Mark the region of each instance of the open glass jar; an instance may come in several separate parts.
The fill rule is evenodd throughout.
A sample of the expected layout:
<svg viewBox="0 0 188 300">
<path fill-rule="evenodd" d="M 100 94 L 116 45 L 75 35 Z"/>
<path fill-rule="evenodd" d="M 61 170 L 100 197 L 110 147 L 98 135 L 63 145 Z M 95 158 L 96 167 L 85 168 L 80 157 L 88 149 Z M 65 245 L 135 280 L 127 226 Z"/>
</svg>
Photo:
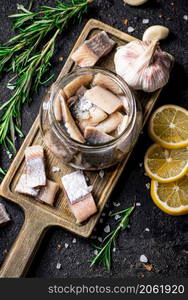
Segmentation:
<svg viewBox="0 0 188 300">
<path fill-rule="evenodd" d="M 97 170 L 109 167 L 116 164 L 120 161 L 130 152 L 134 145 L 140 132 L 142 125 L 142 118 L 141 105 L 135 98 L 133 93 L 123 79 L 115 74 L 113 72 L 98 68 L 82 68 L 67 74 L 57 83 L 53 86 L 48 103 L 44 102 L 41 107 L 40 114 L 40 127 L 45 144 L 55 156 L 65 163 L 77 169 L 90 170 Z M 112 80 L 114 84 L 116 84 L 121 91 L 121 97 L 126 97 L 127 112 L 128 120 L 125 128 L 121 134 L 110 141 L 99 145 L 90 145 L 81 143 L 72 139 L 66 131 L 56 119 L 54 112 L 54 102 L 60 90 L 64 88 L 73 81 L 80 76 L 87 75 L 91 75 L 93 77 L 99 73 L 107 77 Z M 92 82 L 90 84 L 92 87 Z"/>
</svg>

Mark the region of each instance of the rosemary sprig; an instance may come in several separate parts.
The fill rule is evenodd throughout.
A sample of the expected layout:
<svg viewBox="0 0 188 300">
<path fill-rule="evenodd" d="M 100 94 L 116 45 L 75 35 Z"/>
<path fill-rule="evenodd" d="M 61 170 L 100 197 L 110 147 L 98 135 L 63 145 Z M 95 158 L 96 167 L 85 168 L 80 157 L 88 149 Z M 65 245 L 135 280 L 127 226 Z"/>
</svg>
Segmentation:
<svg viewBox="0 0 188 300">
<path fill-rule="evenodd" d="M 88 3 L 92 2 L 92 0 L 69 0 L 65 2 L 58 1 L 55 7 L 42 6 L 38 12 L 31 12 L 30 9 L 26 9 L 23 5 L 18 5 L 18 8 L 23 12 L 10 16 L 10 17 L 14 19 L 14 26 L 13 28 L 18 30 L 18 34 L 0 47 L 0 71 L 11 71 L 15 72 L 14 78 L 9 82 L 8 87 L 14 88 L 14 93 L 10 99 L 3 103 L 0 107 L 0 145 L 4 145 L 6 152 L 16 152 L 15 143 L 16 135 L 23 136 L 21 129 L 21 112 L 23 104 L 31 101 L 32 93 L 37 90 L 38 86 L 47 82 L 51 77 L 43 83 L 42 79 L 49 69 L 51 59 L 54 53 L 55 43 L 57 37 L 72 19 L 80 20 L 83 14 L 87 9 Z M 47 36 L 49 38 L 46 42 Z"/>
<path fill-rule="evenodd" d="M 122 214 L 121 218 L 117 221 L 118 225 L 111 233 L 106 236 L 102 243 L 102 244 L 101 248 L 95 245 L 94 246 L 99 252 L 94 258 L 90 260 L 92 266 L 95 264 L 102 264 L 108 270 L 112 269 L 111 268 L 112 254 L 112 249 L 115 245 L 115 243 L 121 231 L 125 230 L 127 228 L 129 221 L 129 217 L 131 213 L 132 213 L 135 207 L 135 205 L 132 206 L 124 210 L 111 214 L 111 216 Z"/>
<path fill-rule="evenodd" d="M 6 171 L 4 170 L 0 167 L 0 179 L 1 181 L 4 175 L 5 175 Z"/>
</svg>

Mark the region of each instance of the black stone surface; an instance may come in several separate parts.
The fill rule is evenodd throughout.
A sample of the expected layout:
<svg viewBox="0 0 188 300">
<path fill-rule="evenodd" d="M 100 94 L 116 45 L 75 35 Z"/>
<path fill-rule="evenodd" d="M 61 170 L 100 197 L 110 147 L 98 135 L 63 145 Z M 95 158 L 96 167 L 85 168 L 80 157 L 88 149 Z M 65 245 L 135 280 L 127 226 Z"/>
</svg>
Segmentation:
<svg viewBox="0 0 188 300">
<path fill-rule="evenodd" d="M 161 278 L 167 276 L 186 277 L 188 273 L 188 216 L 173 217 L 165 214 L 153 204 L 146 186 L 150 179 L 144 175 L 144 169 L 138 165 L 143 162 L 144 153 L 151 142 L 147 134 L 147 128 L 141 136 L 136 148 L 109 201 L 109 207 L 104 210 L 103 224 L 99 223 L 94 234 L 98 237 L 105 236 L 104 227 L 108 224 L 113 228 L 114 220 L 108 216 L 109 212 L 125 208 L 135 200 L 142 205 L 137 207 L 134 214 L 131 218 L 131 225 L 129 229 L 121 233 L 116 250 L 113 255 L 113 268 L 109 273 L 101 267 L 95 267 L 91 269 L 87 261 L 94 255 L 94 250 L 91 244 L 91 239 L 84 240 L 60 228 L 53 228 L 47 234 L 28 273 L 28 277 L 119 277 L 132 276 L 149 278 L 156 276 Z M 96 18 L 127 33 L 127 26 L 123 24 L 123 19 L 128 19 L 129 25 L 135 29 L 132 35 L 141 38 L 144 31 L 147 27 L 156 24 L 162 24 L 168 26 L 171 32 L 169 38 L 161 43 L 162 48 L 167 50 L 177 58 L 169 83 L 164 89 L 156 106 L 168 103 L 175 103 L 188 108 L 188 89 L 187 85 L 188 69 L 188 21 L 184 20 L 183 16 L 188 14 L 188 0 L 182 0 L 154 0 L 150 0 L 145 5 L 138 7 L 132 7 L 124 4 L 123 0 L 95 0 L 81 24 L 71 24 L 58 41 L 51 71 L 57 77 L 69 53 L 86 22 L 91 18 Z M 0 262 L 2 263 L 6 253 L 15 239 L 20 229 L 24 219 L 22 211 L 15 205 L 4 199 L 0 199 L 4 203 L 12 219 L 11 223 L 0 230 Z M 0 43 L 4 42 L 15 33 L 11 30 L 11 20 L 6 17 L 16 11 L 16 0 L 0 0 Z M 41 87 L 37 95 L 34 95 L 32 104 L 23 108 L 23 131 L 27 133 L 37 115 L 41 99 L 44 94 L 46 87 Z M 1 78 L 0 93 L 0 102 L 7 100 L 11 93 L 6 87 L 8 78 L 4 74 Z M 145 254 L 154 268 L 151 272 L 145 270 L 139 259 L 141 254 Z M 37 10 L 40 5 L 54 5 L 55 1 L 40 0 L 34 1 L 34 9 Z M 4 167 L 8 167 L 11 161 L 1 149 L 0 160 Z M 149 19 L 149 24 L 143 25 L 142 19 Z M 21 0 L 17 2 L 27 5 L 29 1 Z M 114 201 L 121 204 L 117 208 L 112 205 Z M 61 265 L 61 269 L 57 271 L 56 266 L 59 261 Z M 58 60 L 59 56 L 65 57 L 63 63 Z M 18 141 L 18 148 L 22 141 Z M 149 232 L 144 230 L 149 227 Z M 71 242 L 76 238 L 76 243 Z M 68 243 L 68 249 L 64 246 Z"/>
</svg>

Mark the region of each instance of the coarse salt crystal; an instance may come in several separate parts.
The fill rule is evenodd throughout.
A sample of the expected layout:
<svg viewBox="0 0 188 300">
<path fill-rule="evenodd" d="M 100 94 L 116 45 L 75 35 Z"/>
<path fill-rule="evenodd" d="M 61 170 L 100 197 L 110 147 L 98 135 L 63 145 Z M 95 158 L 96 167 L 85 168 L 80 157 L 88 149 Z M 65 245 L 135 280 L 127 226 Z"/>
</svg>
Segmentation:
<svg viewBox="0 0 188 300">
<path fill-rule="evenodd" d="M 149 228 L 145 228 L 145 231 L 149 232 L 151 230 Z"/>
<path fill-rule="evenodd" d="M 130 25 L 127 29 L 128 32 L 130 33 L 134 31 L 135 29 L 131 26 Z"/>
<path fill-rule="evenodd" d="M 72 243 L 77 243 L 75 242 L 77 241 L 75 237 L 72 241 Z"/>
<path fill-rule="evenodd" d="M 69 246 L 69 244 L 65 243 L 65 248 L 68 248 Z"/>
<path fill-rule="evenodd" d="M 113 206 L 118 207 L 120 206 L 120 203 L 118 202 L 113 202 Z"/>
<path fill-rule="evenodd" d="M 137 207 L 142 205 L 141 204 L 140 202 L 136 202 L 136 205 Z"/>
<path fill-rule="evenodd" d="M 188 15 L 184 15 L 183 18 L 186 22 L 188 19 Z"/>
<path fill-rule="evenodd" d="M 143 19 L 142 22 L 144 24 L 148 24 L 149 23 L 149 19 Z"/>
<path fill-rule="evenodd" d="M 104 241 L 102 239 L 102 237 L 98 237 L 98 241 L 100 242 Z"/>
<path fill-rule="evenodd" d="M 142 161 L 140 164 L 139 162 L 139 164 L 140 169 L 143 165 Z"/>
<path fill-rule="evenodd" d="M 104 176 L 104 170 L 100 170 L 99 175 L 102 179 Z"/>
<path fill-rule="evenodd" d="M 54 166 L 53 165 L 52 170 L 53 173 L 60 172 L 62 170 L 58 167 Z"/>
<path fill-rule="evenodd" d="M 113 252 L 116 252 L 116 248 L 113 248 Z"/>
<path fill-rule="evenodd" d="M 150 183 L 148 183 L 145 185 L 148 190 L 150 189 Z"/>
<path fill-rule="evenodd" d="M 108 224 L 104 229 L 105 234 L 106 233 L 109 233 L 110 231 L 110 226 Z"/>
<path fill-rule="evenodd" d="M 57 263 L 56 268 L 57 269 L 59 270 L 61 267 L 61 263 Z"/>
<path fill-rule="evenodd" d="M 94 255 L 98 255 L 98 250 L 96 250 L 98 249 L 94 250 Z"/>
<path fill-rule="evenodd" d="M 116 220 L 120 219 L 122 217 L 119 215 L 115 215 L 114 219 L 115 217 L 115 221 Z"/>
<path fill-rule="evenodd" d="M 148 259 L 144 254 L 140 256 L 140 262 L 145 263 L 149 262 L 148 261 Z"/>
</svg>

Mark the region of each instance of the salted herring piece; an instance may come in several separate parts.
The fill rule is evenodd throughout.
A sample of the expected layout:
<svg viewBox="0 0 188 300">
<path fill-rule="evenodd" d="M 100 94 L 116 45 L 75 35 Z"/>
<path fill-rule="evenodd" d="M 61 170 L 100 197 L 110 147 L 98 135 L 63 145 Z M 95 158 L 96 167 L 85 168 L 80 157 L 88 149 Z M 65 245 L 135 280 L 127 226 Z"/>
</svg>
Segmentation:
<svg viewBox="0 0 188 300">
<path fill-rule="evenodd" d="M 36 199 L 52 206 L 53 206 L 54 201 L 58 190 L 59 190 L 59 185 L 56 183 L 48 179 L 47 178 L 46 185 L 47 186 L 42 187 L 40 190 L 39 194 L 37 195 Z"/>
<path fill-rule="evenodd" d="M 62 117 L 62 112 L 61 105 L 60 101 L 59 94 L 58 94 L 55 99 L 54 102 L 54 107 L 53 105 L 55 118 L 57 121 L 61 121 Z"/>
<path fill-rule="evenodd" d="M 126 115 L 124 115 L 122 119 L 120 124 L 119 125 L 117 129 L 117 135 L 119 135 L 126 129 L 128 122 L 128 116 Z"/>
<path fill-rule="evenodd" d="M 38 195 L 39 191 L 39 189 L 30 187 L 29 185 L 28 187 L 27 180 L 27 176 L 26 174 L 22 174 L 20 177 L 15 189 L 16 192 L 27 195 L 32 196 L 34 197 Z"/>
<path fill-rule="evenodd" d="M 102 121 L 108 117 L 108 116 L 103 110 L 98 107 L 94 105 L 89 109 L 89 111 L 90 117 L 88 119 L 84 119 L 79 121 L 79 126 L 82 131 L 84 131 L 87 126 L 95 126 Z"/>
<path fill-rule="evenodd" d="M 96 129 L 105 133 L 109 133 L 116 129 L 122 120 L 123 119 L 123 115 L 119 112 L 115 112 L 112 114 L 106 119 L 102 122 L 96 126 Z"/>
<path fill-rule="evenodd" d="M 97 212 L 97 208 L 95 202 L 91 193 L 81 199 L 82 200 L 73 204 L 70 204 L 70 208 L 76 219 L 77 223 L 80 223 L 84 221 Z"/>
<path fill-rule="evenodd" d="M 95 86 L 87 91 L 84 96 L 84 97 L 97 106 L 106 112 L 106 113 L 111 114 L 122 107 L 122 101 L 115 95 L 111 92 L 99 86 Z"/>
<path fill-rule="evenodd" d="M 121 89 L 112 79 L 101 73 L 97 73 L 94 77 L 92 84 L 95 86 L 97 85 L 107 89 L 111 91 L 112 93 L 117 94 L 117 95 L 122 94 L 122 90 Z"/>
<path fill-rule="evenodd" d="M 72 97 L 80 87 L 80 86 L 85 85 L 87 85 L 92 81 L 93 77 L 92 75 L 82 75 L 78 77 L 77 77 L 64 87 L 63 92 L 66 96 L 68 98 Z M 65 98 L 63 94 L 61 95 Z"/>
<path fill-rule="evenodd" d="M 65 127 L 67 131 L 71 138 L 81 143 L 84 143 L 85 141 L 85 140 L 80 131 L 76 125 L 76 124 L 72 116 L 65 100 L 63 96 L 61 95 L 60 94 L 60 98 L 62 110 L 62 114 Z"/>
<path fill-rule="evenodd" d="M 26 165 L 26 169 L 27 185 L 32 188 L 38 187 L 41 186 L 45 186 L 46 184 L 45 164 L 44 163 L 44 152 L 43 147 L 39 145 L 34 145 L 36 146 L 31 146 L 26 148 L 25 151 Z"/>
<path fill-rule="evenodd" d="M 90 39 L 85 41 L 71 56 L 72 60 L 76 62 L 80 67 L 85 67 L 94 66 L 99 59 L 104 56 L 108 54 L 111 50 L 114 47 L 115 43 L 112 39 L 110 39 L 105 31 L 101 31 L 101 32 L 95 35 Z"/>
<path fill-rule="evenodd" d="M 76 171 L 72 173 L 66 175 L 61 178 L 63 186 L 70 202 L 72 204 L 77 202 L 84 197 L 88 195 L 91 191 L 90 187 L 87 185 L 86 180 L 82 171 Z"/>
<path fill-rule="evenodd" d="M 4 205 L 1 203 L 0 204 L 0 226 L 4 225 L 11 220 L 10 219 L 10 218 L 6 210 Z"/>
<path fill-rule="evenodd" d="M 114 139 L 113 138 L 113 137 L 99 130 L 98 130 L 94 127 L 89 126 L 85 128 L 84 136 L 87 141 L 91 144 L 93 145 L 102 144 L 106 143 Z"/>
</svg>

